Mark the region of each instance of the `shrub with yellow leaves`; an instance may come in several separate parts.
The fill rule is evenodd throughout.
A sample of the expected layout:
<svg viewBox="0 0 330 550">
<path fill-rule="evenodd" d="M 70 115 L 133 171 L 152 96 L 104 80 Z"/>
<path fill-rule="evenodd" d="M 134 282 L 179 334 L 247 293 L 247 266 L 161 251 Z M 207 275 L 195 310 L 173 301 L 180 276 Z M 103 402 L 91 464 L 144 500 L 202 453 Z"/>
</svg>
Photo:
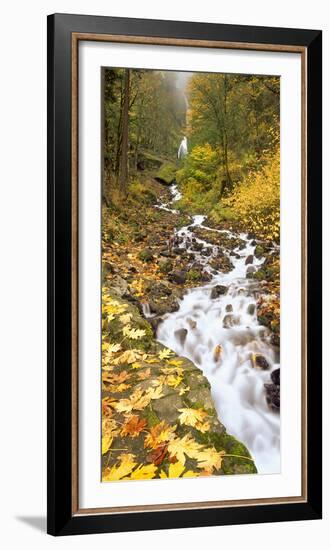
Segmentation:
<svg viewBox="0 0 330 550">
<path fill-rule="evenodd" d="M 232 194 L 221 201 L 221 205 L 230 209 L 247 231 L 251 231 L 263 239 L 278 242 L 280 237 L 280 156 L 279 145 L 277 145 L 274 153 L 265 153 L 265 164 L 259 170 L 250 172 L 240 185 L 237 186 Z"/>
</svg>

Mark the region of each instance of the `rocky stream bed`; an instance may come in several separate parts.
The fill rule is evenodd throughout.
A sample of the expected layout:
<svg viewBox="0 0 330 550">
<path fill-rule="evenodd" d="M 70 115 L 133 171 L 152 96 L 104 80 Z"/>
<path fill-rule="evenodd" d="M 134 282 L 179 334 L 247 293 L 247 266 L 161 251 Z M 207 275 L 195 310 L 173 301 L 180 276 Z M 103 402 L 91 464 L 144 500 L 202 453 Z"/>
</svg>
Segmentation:
<svg viewBox="0 0 330 550">
<path fill-rule="evenodd" d="M 180 195 L 175 183 L 168 187 L 154 181 L 159 198 L 148 218 L 137 220 L 130 236 L 131 242 L 104 244 L 103 284 L 114 299 L 124 304 L 134 320 L 134 326 L 144 327 L 146 335 L 139 344 L 143 351 L 169 349 L 174 351 L 172 361 L 180 360 L 180 381 L 176 387 L 164 383 L 162 398 L 151 401 L 140 414 L 147 428 L 164 423 L 177 427 L 180 437 L 192 436 L 201 445 L 207 445 L 228 455 L 220 467 L 213 470 L 213 475 L 241 473 L 272 473 L 280 471 L 280 372 L 278 310 L 277 312 L 278 288 L 274 283 L 280 250 L 272 243 L 262 242 L 256 237 L 228 224 L 218 227 L 211 227 L 204 215 L 183 216 L 175 208 Z M 114 460 L 112 452 L 125 446 L 128 452 L 138 456 L 141 463 L 151 462 L 150 450 L 144 446 L 142 433 L 135 437 L 123 440 L 119 434 L 114 440 L 111 452 L 103 454 L 103 465 L 110 466 Z M 194 426 L 180 425 L 178 410 L 185 407 L 203 409 L 208 418 L 207 430 L 200 430 Z M 143 391 L 164 375 L 164 366 L 161 361 L 150 365 L 142 363 L 142 369 L 149 370 L 149 376 L 144 378 L 134 374 L 134 383 Z M 102 390 L 105 401 L 117 397 L 116 392 L 105 385 Z M 198 472 L 198 464 L 187 456 L 190 471 Z M 119 341 L 116 329 L 112 329 L 112 341 Z M 128 390 L 121 393 L 121 399 L 130 395 Z M 124 421 L 117 410 L 118 421 Z"/>
</svg>

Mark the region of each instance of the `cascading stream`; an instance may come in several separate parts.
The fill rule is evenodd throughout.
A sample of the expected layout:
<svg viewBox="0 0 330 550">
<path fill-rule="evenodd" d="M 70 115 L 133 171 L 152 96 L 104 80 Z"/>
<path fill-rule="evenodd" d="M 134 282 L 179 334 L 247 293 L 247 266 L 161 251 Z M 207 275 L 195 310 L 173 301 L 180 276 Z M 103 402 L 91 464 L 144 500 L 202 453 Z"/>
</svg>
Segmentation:
<svg viewBox="0 0 330 550">
<path fill-rule="evenodd" d="M 212 247 L 211 254 L 206 256 L 194 251 L 196 258 L 212 275 L 212 280 L 203 286 L 188 290 L 180 302 L 178 311 L 167 314 L 158 329 L 157 338 L 164 345 L 172 349 L 178 354 L 186 357 L 201 369 L 210 382 L 212 394 L 219 418 L 228 431 L 247 446 L 254 458 L 259 474 L 280 472 L 280 415 L 269 408 L 266 401 L 264 384 L 270 381 L 270 372 L 280 367 L 278 353 L 267 337 L 267 329 L 258 323 L 256 313 L 256 302 L 259 294 L 258 283 L 246 277 L 247 267 L 245 263 L 247 257 L 254 254 L 255 247 L 244 233 L 237 235 L 227 230 L 216 231 L 226 233 L 226 237 L 235 238 L 239 237 L 245 244 L 244 248 L 234 250 L 238 257 L 230 257 L 234 267 L 229 273 L 216 272 L 209 266 L 209 262 L 218 247 L 198 238 L 196 242 L 202 242 L 204 247 Z M 206 230 L 212 230 L 204 225 L 205 216 L 193 216 L 192 224 L 179 230 L 176 234 L 182 239 L 180 245 L 189 251 L 194 235 L 190 228 L 198 226 Z M 269 370 L 261 370 L 253 367 L 251 359 L 253 354 L 261 354 L 271 366 Z M 172 200 L 170 204 L 157 205 L 170 210 L 170 205 L 181 197 L 178 190 L 174 184 L 171 188 Z M 227 293 L 216 296 L 212 291 L 218 285 L 227 286 Z M 253 257 L 253 266 L 259 266 L 264 260 Z"/>
</svg>

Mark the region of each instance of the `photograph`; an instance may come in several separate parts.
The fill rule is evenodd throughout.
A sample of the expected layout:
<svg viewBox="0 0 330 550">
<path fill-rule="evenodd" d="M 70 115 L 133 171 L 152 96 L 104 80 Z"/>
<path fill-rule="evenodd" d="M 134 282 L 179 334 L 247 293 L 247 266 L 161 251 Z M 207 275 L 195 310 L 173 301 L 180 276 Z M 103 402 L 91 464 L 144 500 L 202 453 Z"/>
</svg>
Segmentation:
<svg viewBox="0 0 330 550">
<path fill-rule="evenodd" d="M 210 72 L 181 72 L 168 70 L 102 67 L 101 129 L 102 185 L 101 197 L 102 275 L 102 332 L 101 389 L 102 395 L 100 457 L 100 479 L 105 482 L 232 475 L 279 474 L 281 470 L 280 360 L 280 114 L 281 80 L 279 75 L 242 74 Z"/>
</svg>

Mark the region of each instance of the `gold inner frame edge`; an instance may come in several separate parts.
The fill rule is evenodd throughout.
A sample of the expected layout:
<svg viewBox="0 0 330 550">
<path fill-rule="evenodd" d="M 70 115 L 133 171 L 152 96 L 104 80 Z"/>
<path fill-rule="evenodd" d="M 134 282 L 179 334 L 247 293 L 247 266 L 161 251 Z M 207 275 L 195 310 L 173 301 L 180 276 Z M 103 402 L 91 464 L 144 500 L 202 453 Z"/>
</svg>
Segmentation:
<svg viewBox="0 0 330 550">
<path fill-rule="evenodd" d="M 282 45 L 239 42 L 231 42 L 208 40 L 184 39 L 106 34 L 82 33 L 73 32 L 71 43 L 71 106 L 72 110 L 71 129 L 72 146 L 71 151 L 71 218 L 72 242 L 71 251 L 72 273 L 72 391 L 72 499 L 72 516 L 99 515 L 149 511 L 153 512 L 162 511 L 266 505 L 277 504 L 303 503 L 307 501 L 307 48 L 303 46 Z M 78 238 L 78 204 L 78 153 L 79 149 L 78 138 L 78 101 L 79 41 L 89 41 L 190 47 L 194 47 L 299 53 L 301 57 L 301 232 L 302 242 L 301 247 L 302 261 L 301 280 L 302 298 L 301 349 L 302 353 L 301 376 L 302 387 L 301 404 L 302 437 L 301 446 L 301 496 L 252 499 L 239 499 L 228 501 L 210 501 L 127 506 L 79 509 L 79 442 L 78 435 L 79 427 L 78 410 L 79 406 L 78 383 L 79 374 L 78 355 Z"/>
</svg>

